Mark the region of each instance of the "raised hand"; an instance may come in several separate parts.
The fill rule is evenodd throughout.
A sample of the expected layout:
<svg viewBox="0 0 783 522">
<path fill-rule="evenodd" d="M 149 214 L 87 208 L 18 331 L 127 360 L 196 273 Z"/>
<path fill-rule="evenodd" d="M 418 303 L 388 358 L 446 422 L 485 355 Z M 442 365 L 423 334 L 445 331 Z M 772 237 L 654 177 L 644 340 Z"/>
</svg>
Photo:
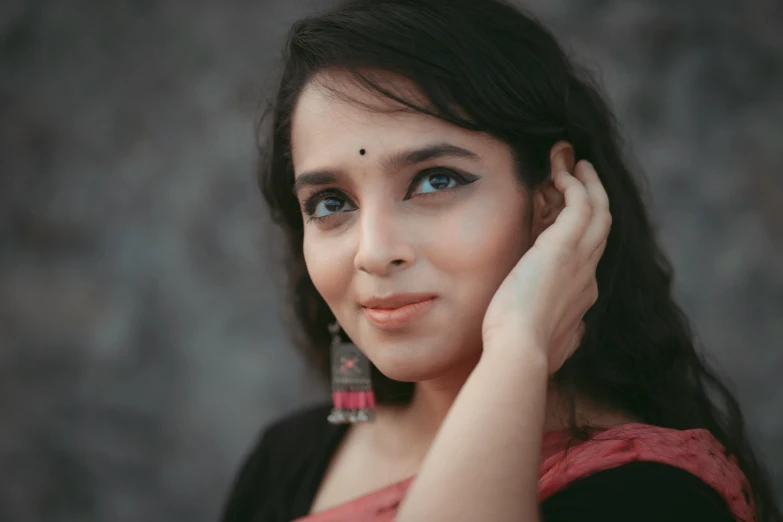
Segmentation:
<svg viewBox="0 0 783 522">
<path fill-rule="evenodd" d="M 554 223 L 538 236 L 534 244 L 522 257 L 497 290 L 487 309 L 483 323 L 483 342 L 485 351 L 501 344 L 506 350 L 509 343 L 492 343 L 498 337 L 519 339 L 519 350 L 542 350 L 550 373 L 556 372 L 578 347 L 584 330 L 583 316 L 598 298 L 596 267 L 605 248 L 611 224 L 608 197 L 592 165 L 584 160 L 577 163 L 574 176 L 561 171 L 553 177 L 554 186 L 564 194 L 565 206 Z"/>
</svg>

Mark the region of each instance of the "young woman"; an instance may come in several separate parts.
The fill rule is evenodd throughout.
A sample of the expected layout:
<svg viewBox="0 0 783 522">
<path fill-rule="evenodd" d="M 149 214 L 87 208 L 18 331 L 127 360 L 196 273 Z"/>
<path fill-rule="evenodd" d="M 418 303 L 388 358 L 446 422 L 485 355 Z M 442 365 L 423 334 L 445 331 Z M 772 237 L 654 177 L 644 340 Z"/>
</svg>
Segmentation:
<svg viewBox="0 0 783 522">
<path fill-rule="evenodd" d="M 295 414 L 267 428 L 238 475 L 224 512 L 224 522 L 279 521 L 651 521 L 781 521 L 769 483 L 748 443 L 737 403 L 697 354 L 686 319 L 671 297 L 671 269 L 656 242 L 635 181 L 623 160 L 610 109 L 585 75 L 569 61 L 550 33 L 530 17 L 498 0 L 355 0 L 295 24 L 289 38 L 268 148 L 260 170 L 260 183 L 275 220 L 287 232 L 291 295 L 302 343 L 315 366 L 334 379 L 334 403 Z"/>
</svg>

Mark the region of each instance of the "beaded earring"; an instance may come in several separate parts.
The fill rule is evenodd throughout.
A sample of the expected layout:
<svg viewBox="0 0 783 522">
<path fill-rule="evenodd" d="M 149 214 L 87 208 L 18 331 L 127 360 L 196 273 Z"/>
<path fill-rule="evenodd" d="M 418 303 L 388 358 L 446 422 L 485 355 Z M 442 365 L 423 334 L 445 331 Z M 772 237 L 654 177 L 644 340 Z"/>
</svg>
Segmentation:
<svg viewBox="0 0 783 522">
<path fill-rule="evenodd" d="M 327 420 L 333 424 L 338 424 L 364 422 L 373 422 L 375 415 L 375 397 L 372 387 L 370 363 L 364 354 L 352 343 L 342 341 L 340 324 L 336 322 L 328 326 L 332 336 L 331 351 L 332 391 L 333 408 Z"/>
</svg>

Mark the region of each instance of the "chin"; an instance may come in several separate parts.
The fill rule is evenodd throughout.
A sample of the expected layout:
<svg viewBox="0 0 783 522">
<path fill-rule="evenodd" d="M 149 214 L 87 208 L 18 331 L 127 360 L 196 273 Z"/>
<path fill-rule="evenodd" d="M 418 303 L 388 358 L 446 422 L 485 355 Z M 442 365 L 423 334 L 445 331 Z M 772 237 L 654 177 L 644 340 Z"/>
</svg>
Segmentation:
<svg viewBox="0 0 783 522">
<path fill-rule="evenodd" d="M 470 355 L 455 353 L 447 354 L 441 351 L 436 354 L 412 354 L 408 353 L 386 354 L 378 354 L 370 359 L 378 370 L 390 379 L 403 382 L 421 382 L 436 379 L 448 374 L 464 365 L 471 359 Z"/>
<path fill-rule="evenodd" d="M 442 371 L 431 367 L 423 368 L 402 367 L 399 365 L 376 365 L 380 372 L 390 379 L 402 382 L 419 382 L 434 379 L 442 375 Z"/>
</svg>

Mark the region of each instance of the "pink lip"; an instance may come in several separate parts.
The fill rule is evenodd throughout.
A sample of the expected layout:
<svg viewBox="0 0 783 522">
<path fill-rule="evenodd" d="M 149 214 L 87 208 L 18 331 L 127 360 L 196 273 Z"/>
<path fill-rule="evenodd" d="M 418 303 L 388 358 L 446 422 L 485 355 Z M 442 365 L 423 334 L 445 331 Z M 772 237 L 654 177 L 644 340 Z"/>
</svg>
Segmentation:
<svg viewBox="0 0 783 522">
<path fill-rule="evenodd" d="M 368 300 L 362 303 L 365 314 L 369 321 L 379 328 L 389 330 L 401 328 L 428 311 L 434 304 L 435 296 L 420 294 L 400 294 L 389 298 Z"/>
</svg>

